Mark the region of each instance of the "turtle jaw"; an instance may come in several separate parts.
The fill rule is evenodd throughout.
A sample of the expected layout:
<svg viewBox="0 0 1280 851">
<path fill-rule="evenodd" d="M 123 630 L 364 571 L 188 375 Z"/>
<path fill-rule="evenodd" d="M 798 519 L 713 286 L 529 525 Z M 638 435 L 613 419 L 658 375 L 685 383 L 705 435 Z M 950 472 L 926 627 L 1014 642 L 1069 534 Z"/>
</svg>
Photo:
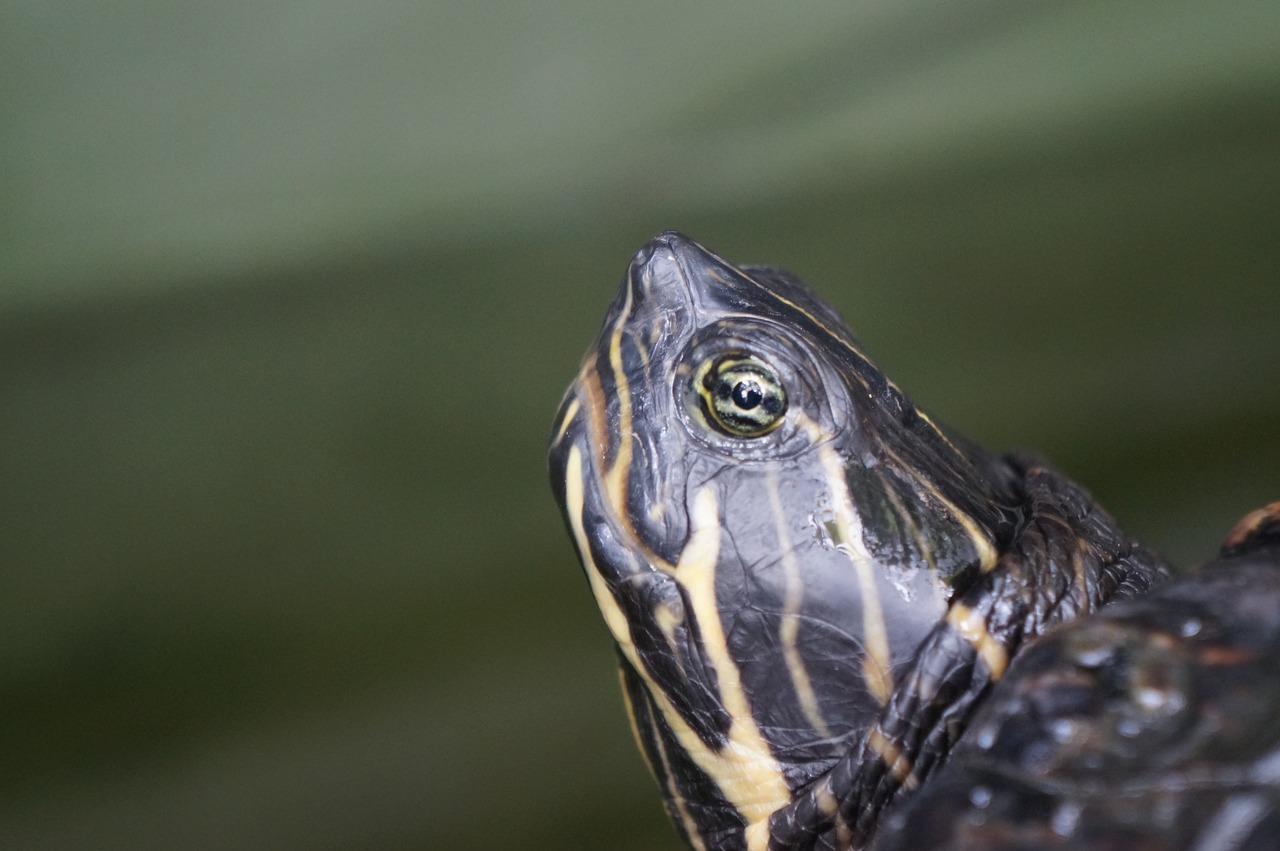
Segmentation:
<svg viewBox="0 0 1280 851">
<path fill-rule="evenodd" d="M 676 411 L 677 358 L 704 319 L 695 303 L 698 277 L 713 257 L 679 233 L 669 232 L 654 237 L 633 257 L 594 345 L 589 349 L 557 415 L 549 453 L 552 485 L 597 603 L 626 663 L 644 676 L 648 688 L 661 692 L 689 730 L 707 747 L 722 748 L 730 719 L 716 692 L 715 673 L 703 647 L 697 612 L 674 574 L 698 552 L 698 542 L 691 541 L 695 501 L 686 488 L 692 447 Z M 705 511 L 701 526 L 719 528 L 719 514 Z"/>
<path fill-rule="evenodd" d="M 718 489 L 703 481 L 691 483 L 691 469 L 706 450 L 691 439 L 676 410 L 684 398 L 675 392 L 680 354 L 708 319 L 704 276 L 721 262 L 678 234 L 663 234 L 650 241 L 633 259 L 595 344 L 589 350 L 553 426 L 550 459 L 552 485 L 596 602 L 618 648 L 635 728 L 652 771 L 663 785 L 673 817 L 689 835 L 742 837 L 752 823 L 757 834 L 765 830 L 767 817 L 790 799 L 790 790 L 767 741 L 756 727 L 733 669 L 717 610 L 715 576 L 724 540 Z M 738 847 L 738 839 L 727 838 L 714 847 Z M 719 790 L 709 802 L 706 790 Z"/>
<path fill-rule="evenodd" d="M 684 484 L 688 470 L 684 460 L 689 451 L 689 437 L 680 426 L 673 383 L 678 380 L 678 356 L 698 328 L 707 325 L 716 308 L 705 284 L 710 276 L 722 278 L 730 273 L 726 263 L 677 232 L 666 232 L 651 239 L 633 258 L 610 307 L 597 340 L 587 352 L 557 416 L 551 446 L 552 485 L 564 510 L 567 466 L 572 448 L 577 446 L 585 476 L 583 486 L 600 497 L 601 515 L 620 547 L 657 566 L 674 566 L 689 537 L 689 521 Z"/>
<path fill-rule="evenodd" d="M 694 245 L 676 234 L 663 234 L 650 241 L 632 260 L 594 345 L 588 350 L 556 418 L 549 452 L 551 483 L 595 600 L 625 662 L 645 675 L 648 686 L 664 692 L 702 742 L 721 744 L 729 720 L 707 684 L 712 678 L 700 646 L 697 625 L 673 573 L 688 545 L 690 518 L 685 493 L 687 438 L 676 419 L 672 389 L 675 355 L 693 333 L 695 316 L 687 262 Z"/>
</svg>

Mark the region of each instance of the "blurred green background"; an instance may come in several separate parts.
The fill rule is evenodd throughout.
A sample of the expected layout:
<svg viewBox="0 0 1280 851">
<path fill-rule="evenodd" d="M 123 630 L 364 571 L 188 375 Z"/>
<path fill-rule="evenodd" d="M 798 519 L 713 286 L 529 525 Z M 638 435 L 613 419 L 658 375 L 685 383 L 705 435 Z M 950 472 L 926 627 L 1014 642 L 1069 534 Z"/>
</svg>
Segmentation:
<svg viewBox="0 0 1280 851">
<path fill-rule="evenodd" d="M 840 307 L 880 363 L 932 414 L 995 446 L 1035 446 L 1079 478 L 1139 537 L 1183 563 L 1208 557 L 1236 517 L 1280 495 L 1280 4 L 1155 2 L 644 3 L 209 2 L 10 0 L 0 10 L 0 759 L 0 847 L 19 849 L 673 849 L 675 844 L 626 727 L 609 646 L 546 487 L 543 448 L 552 413 L 632 253 L 652 232 L 678 227 L 733 260 L 786 265 Z"/>
</svg>

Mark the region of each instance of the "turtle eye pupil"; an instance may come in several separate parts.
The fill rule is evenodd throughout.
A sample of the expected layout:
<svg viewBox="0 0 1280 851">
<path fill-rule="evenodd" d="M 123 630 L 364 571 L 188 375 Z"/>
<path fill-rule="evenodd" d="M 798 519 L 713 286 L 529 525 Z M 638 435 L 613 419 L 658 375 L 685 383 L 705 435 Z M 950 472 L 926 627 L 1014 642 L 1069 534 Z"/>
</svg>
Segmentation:
<svg viewBox="0 0 1280 851">
<path fill-rule="evenodd" d="M 758 383 L 751 381 L 740 381 L 733 388 L 732 397 L 735 404 L 745 410 L 751 410 L 760 405 L 763 400 L 763 393 Z"/>
<path fill-rule="evenodd" d="M 731 352 L 703 362 L 693 384 L 705 419 L 715 430 L 737 437 L 751 438 L 763 436 L 774 430 L 782 421 L 787 408 L 787 396 L 778 375 L 772 366 L 753 356 L 735 352 Z"/>
</svg>

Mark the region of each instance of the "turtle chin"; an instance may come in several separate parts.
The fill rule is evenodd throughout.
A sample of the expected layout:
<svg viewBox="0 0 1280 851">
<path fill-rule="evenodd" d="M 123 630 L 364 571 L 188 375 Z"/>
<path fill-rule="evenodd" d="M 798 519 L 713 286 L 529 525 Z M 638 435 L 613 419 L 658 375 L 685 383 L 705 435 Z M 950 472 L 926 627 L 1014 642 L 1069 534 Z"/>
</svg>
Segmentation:
<svg viewBox="0 0 1280 851">
<path fill-rule="evenodd" d="M 566 519 L 598 606 L 626 663 L 640 676 L 667 712 L 671 712 L 703 742 L 721 746 L 731 719 L 717 693 L 715 667 L 707 658 L 695 604 L 688 590 L 676 577 L 692 551 L 688 543 L 677 547 L 677 557 L 667 560 L 653 550 L 664 541 L 644 541 L 632 517 L 609 492 L 616 484 L 608 473 L 600 475 L 581 444 L 572 444 L 564 454 L 563 503 Z M 674 529 L 683 540 L 688 518 L 674 503 L 660 518 L 652 518 L 649 525 L 667 533 Z"/>
</svg>

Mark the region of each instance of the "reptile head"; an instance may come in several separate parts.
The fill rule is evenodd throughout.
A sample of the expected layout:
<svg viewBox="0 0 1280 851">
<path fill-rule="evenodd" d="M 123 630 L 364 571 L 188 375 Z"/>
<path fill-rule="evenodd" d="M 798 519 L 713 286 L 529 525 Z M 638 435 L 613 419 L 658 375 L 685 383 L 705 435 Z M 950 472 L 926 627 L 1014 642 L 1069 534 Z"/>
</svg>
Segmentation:
<svg viewBox="0 0 1280 851">
<path fill-rule="evenodd" d="M 653 238 L 635 257 L 554 423 L 550 454 L 552 483 L 598 606 L 620 651 L 625 693 L 640 746 L 661 786 L 675 825 L 696 848 L 763 848 L 769 841 L 769 816 L 789 804 L 862 742 L 955 592 L 994 562 L 1003 516 L 992 485 L 977 471 L 971 453 L 938 430 L 863 354 L 836 312 L 795 279 L 774 269 L 734 266 L 677 233 Z"/>
</svg>

